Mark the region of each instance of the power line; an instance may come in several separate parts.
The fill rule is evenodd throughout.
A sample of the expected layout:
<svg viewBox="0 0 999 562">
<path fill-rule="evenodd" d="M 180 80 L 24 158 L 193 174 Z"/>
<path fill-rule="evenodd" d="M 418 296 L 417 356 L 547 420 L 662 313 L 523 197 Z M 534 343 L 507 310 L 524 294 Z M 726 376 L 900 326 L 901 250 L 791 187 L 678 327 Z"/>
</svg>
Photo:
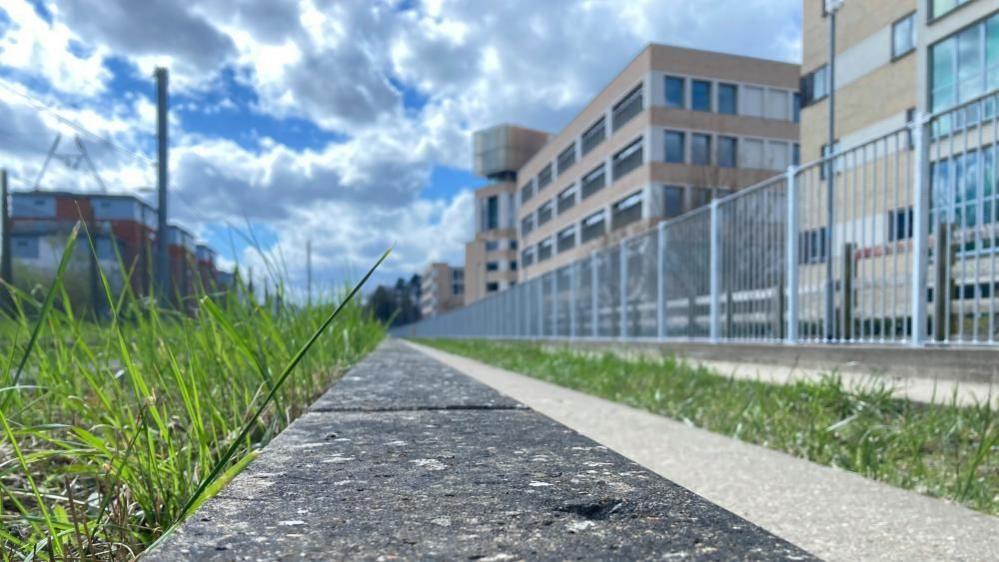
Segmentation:
<svg viewBox="0 0 999 562">
<path fill-rule="evenodd" d="M 51 104 L 25 91 L 13 87 L 8 81 L 0 79 L 0 86 L 6 90 L 25 99 L 36 111 L 47 113 L 51 115 L 59 121 L 80 133 L 87 135 L 121 152 L 143 161 L 148 165 L 155 165 L 155 161 L 145 155 L 127 148 L 117 143 L 106 136 L 103 136 L 88 129 L 80 123 L 61 114 L 58 109 Z"/>
</svg>

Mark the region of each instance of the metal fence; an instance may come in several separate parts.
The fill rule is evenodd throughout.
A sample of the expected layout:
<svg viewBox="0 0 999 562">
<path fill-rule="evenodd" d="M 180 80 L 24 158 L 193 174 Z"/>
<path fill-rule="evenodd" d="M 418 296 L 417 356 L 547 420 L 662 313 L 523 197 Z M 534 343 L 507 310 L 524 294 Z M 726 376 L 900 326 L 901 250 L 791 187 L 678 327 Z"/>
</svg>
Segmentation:
<svg viewBox="0 0 999 562">
<path fill-rule="evenodd" d="M 996 172 L 999 95 L 994 92 L 935 115 L 921 116 L 902 127 L 747 188 L 677 218 L 659 223 L 657 228 L 468 306 L 393 331 L 405 337 L 545 338 L 909 344 L 995 344 L 998 329 L 995 292 L 999 287 L 995 245 L 999 242 Z"/>
</svg>

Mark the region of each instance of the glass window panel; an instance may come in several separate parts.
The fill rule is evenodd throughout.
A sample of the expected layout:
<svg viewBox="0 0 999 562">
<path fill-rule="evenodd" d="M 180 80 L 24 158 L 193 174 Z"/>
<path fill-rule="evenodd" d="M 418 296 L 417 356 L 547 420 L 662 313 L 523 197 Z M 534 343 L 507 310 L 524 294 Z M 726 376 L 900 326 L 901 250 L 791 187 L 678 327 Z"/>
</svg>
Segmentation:
<svg viewBox="0 0 999 562">
<path fill-rule="evenodd" d="M 737 113 L 737 102 L 738 98 L 737 93 L 737 86 L 732 84 L 718 84 L 718 112 L 720 113 L 733 115 Z"/>
<path fill-rule="evenodd" d="M 685 108 L 685 78 L 668 76 L 665 79 L 666 107 L 673 108 Z"/>
<path fill-rule="evenodd" d="M 692 109 L 699 111 L 711 111 L 711 82 L 699 80 L 694 80 L 692 83 Z"/>
<path fill-rule="evenodd" d="M 684 133 L 675 131 L 665 131 L 665 162 L 670 163 L 685 163 L 684 152 Z"/>
<path fill-rule="evenodd" d="M 982 30 L 980 26 L 973 26 L 959 33 L 957 37 L 957 69 L 959 95 L 958 102 L 966 101 L 980 95 L 983 91 L 983 86 L 981 72 L 982 68 L 981 51 L 981 36 Z"/>
<path fill-rule="evenodd" d="M 899 57 L 913 50 L 915 46 L 915 36 L 914 13 L 893 24 L 892 46 L 892 53 L 893 57 Z"/>
<path fill-rule="evenodd" d="M 668 218 L 680 215 L 684 212 L 684 188 L 680 186 L 664 186 L 663 197 L 664 195 L 664 215 Z"/>
<path fill-rule="evenodd" d="M 702 134 L 692 134 L 692 158 L 691 163 L 695 165 L 710 165 L 711 139 L 710 135 Z"/>
<path fill-rule="evenodd" d="M 717 165 L 721 167 L 733 168 L 736 167 L 736 153 L 737 139 L 733 137 L 720 136 L 718 139 L 718 144 Z"/>
</svg>

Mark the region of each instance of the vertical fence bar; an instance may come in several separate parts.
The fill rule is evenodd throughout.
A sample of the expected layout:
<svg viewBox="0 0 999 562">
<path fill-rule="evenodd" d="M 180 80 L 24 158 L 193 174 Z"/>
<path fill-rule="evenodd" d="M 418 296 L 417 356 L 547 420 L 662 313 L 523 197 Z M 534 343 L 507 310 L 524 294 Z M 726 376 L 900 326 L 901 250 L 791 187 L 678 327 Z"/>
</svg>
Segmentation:
<svg viewBox="0 0 999 562">
<path fill-rule="evenodd" d="M 599 336 L 599 330 L 598 326 L 599 318 L 598 303 L 599 305 L 598 294 L 598 272 L 597 255 L 595 252 L 590 255 L 591 265 L 591 335 L 595 338 Z"/>
<path fill-rule="evenodd" d="M 576 320 L 577 313 L 576 309 L 577 303 L 577 286 L 579 274 L 580 262 L 575 262 L 570 265 L 569 274 L 570 293 L 569 300 L 569 338 L 574 340 L 577 336 L 577 329 Z"/>
<path fill-rule="evenodd" d="M 709 250 L 710 292 L 710 318 L 709 337 L 712 342 L 718 342 L 720 338 L 720 307 L 721 263 L 720 246 L 719 201 L 715 199 L 711 201 L 710 214 L 710 246 Z"/>
<path fill-rule="evenodd" d="M 912 336 L 910 342 L 913 347 L 921 347 L 925 345 L 927 322 L 927 278 L 929 223 L 930 139 L 930 121 L 922 114 L 918 114 L 911 124 L 914 148 L 916 159 L 913 182 L 913 231 L 911 311 Z M 935 289 L 935 298 L 940 299 L 941 288 L 939 284 Z M 941 260 L 942 256 L 938 255 L 936 259 Z M 942 321 L 938 316 L 936 322 Z"/>
<path fill-rule="evenodd" d="M 666 235 L 665 222 L 660 222 L 658 226 L 658 245 L 656 254 L 657 266 L 657 337 L 661 340 L 665 339 L 666 334 L 665 317 L 666 310 L 665 301 L 665 289 L 664 285 L 665 277 L 665 253 Z"/>
<path fill-rule="evenodd" d="M 619 244 L 619 281 L 620 285 L 619 290 L 620 322 L 620 339 L 626 339 L 628 335 L 627 330 L 627 319 L 628 315 L 627 304 L 627 283 L 628 279 L 627 266 L 627 248 L 626 241 L 622 240 Z"/>
<path fill-rule="evenodd" d="M 797 236 L 798 216 L 798 191 L 796 187 L 797 169 L 792 165 L 787 168 L 786 175 L 786 223 L 785 227 L 786 259 L 786 280 L 787 302 L 786 306 L 787 324 L 785 335 L 785 340 L 789 345 L 798 343 L 799 312 L 798 307 L 798 276 L 799 272 L 798 259 L 798 240 Z"/>
</svg>

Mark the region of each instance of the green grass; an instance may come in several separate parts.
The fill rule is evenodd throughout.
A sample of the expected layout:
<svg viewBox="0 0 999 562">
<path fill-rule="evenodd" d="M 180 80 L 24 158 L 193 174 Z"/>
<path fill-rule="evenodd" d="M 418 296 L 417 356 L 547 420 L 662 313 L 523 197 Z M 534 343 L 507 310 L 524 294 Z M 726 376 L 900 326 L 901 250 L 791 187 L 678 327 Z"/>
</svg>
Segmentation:
<svg viewBox="0 0 999 562">
<path fill-rule="evenodd" d="M 247 297 L 245 290 L 216 293 L 202 287 L 186 313 L 160 308 L 127 293 L 115 296 L 101 279 L 111 310 L 104 319 L 82 318 L 61 283 L 61 273 L 41 299 L 12 288 L 13 315 L 0 317 L 0 560 L 132 559 L 191 512 L 251 460 L 256 451 L 296 417 L 350 365 L 372 349 L 384 337 L 384 328 L 369 317 L 346 290 L 306 309 L 274 300 L 261 304 Z"/>
<path fill-rule="evenodd" d="M 999 414 L 988 402 L 960 408 L 952 398 L 947 405 L 929 405 L 896 398 L 891 387 L 875 380 L 847 387 L 838 376 L 830 375 L 819 381 L 776 385 L 727 377 L 671 358 L 624 358 L 613 353 L 589 354 L 537 344 L 465 340 L 430 340 L 423 343 L 553 383 L 683 421 L 709 430 L 781 451 L 822 464 L 843 468 L 899 487 L 955 501 L 982 512 L 999 515 Z"/>
</svg>

